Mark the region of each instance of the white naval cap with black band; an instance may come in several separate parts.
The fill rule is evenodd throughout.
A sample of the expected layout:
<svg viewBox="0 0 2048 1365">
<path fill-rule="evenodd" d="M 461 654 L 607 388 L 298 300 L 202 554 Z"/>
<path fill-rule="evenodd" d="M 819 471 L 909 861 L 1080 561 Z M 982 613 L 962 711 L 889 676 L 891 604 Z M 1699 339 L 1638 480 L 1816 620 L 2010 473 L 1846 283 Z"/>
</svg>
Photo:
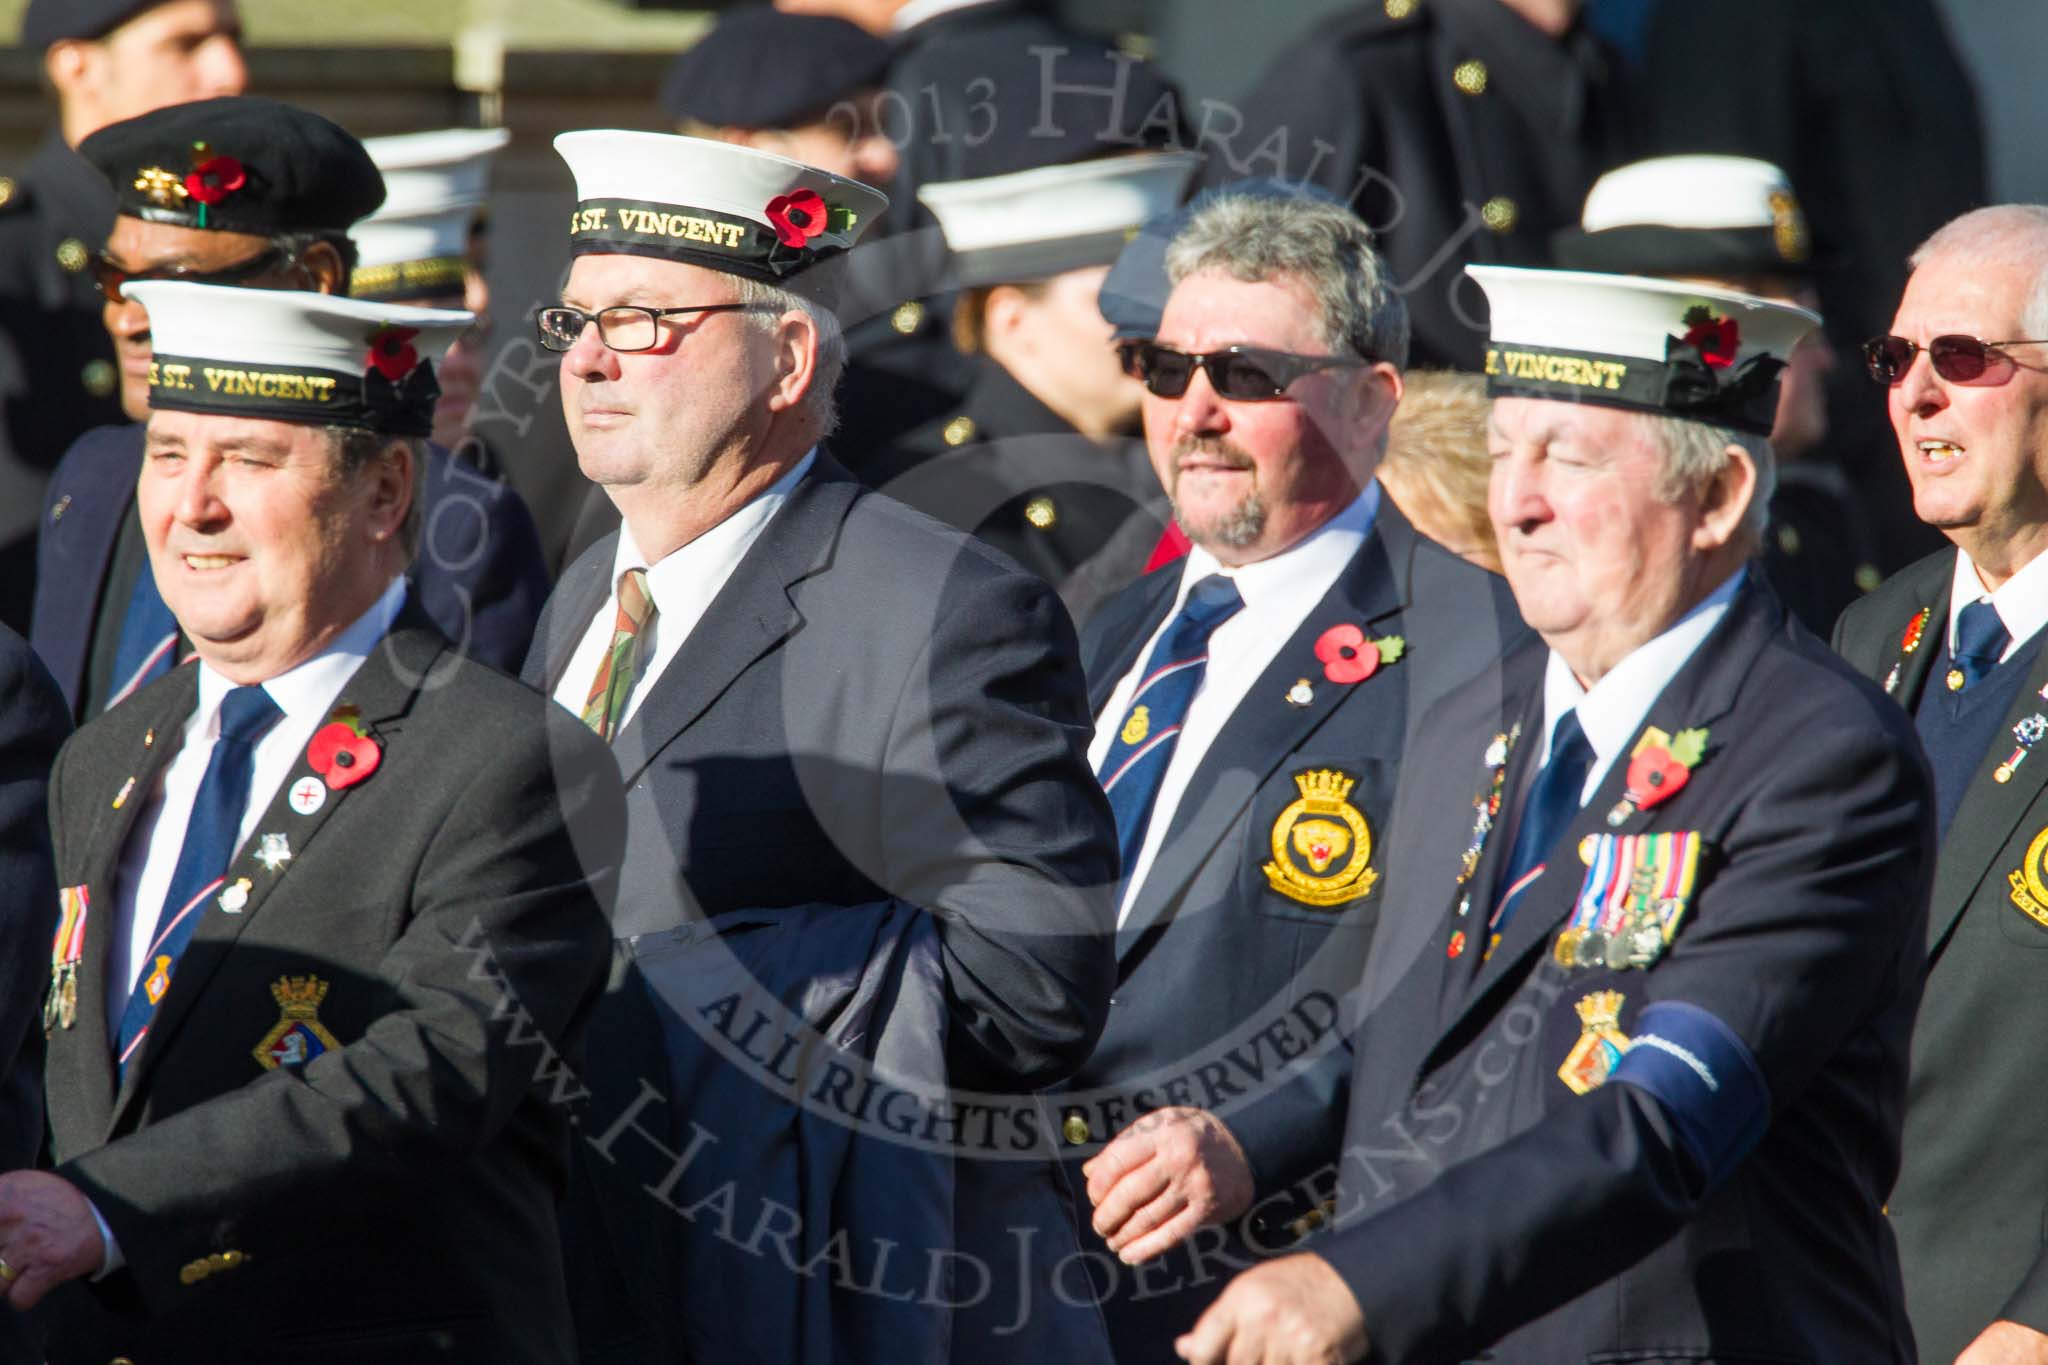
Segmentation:
<svg viewBox="0 0 2048 1365">
<path fill-rule="evenodd" d="M 1738 156 L 1693 154 L 1650 158 L 1602 174 L 1589 191 L 1579 224 L 1552 234 L 1552 264 L 1565 269 L 1657 275 L 1806 277 L 1815 267 L 1813 244 L 1802 208 L 1784 171 L 1768 161 Z"/>
<path fill-rule="evenodd" d="M 1078 268 L 1112 264 L 1144 223 L 1176 209 L 1203 156 L 1193 152 L 1142 151 L 970 180 L 924 184 L 917 193 L 939 224 L 953 262 L 953 282 L 965 287 L 1041 280 Z"/>
<path fill-rule="evenodd" d="M 173 281 L 141 281 L 126 285 L 127 293 L 147 310 L 153 347 L 149 404 L 155 409 L 354 427 L 392 435 L 428 436 L 440 390 L 434 367 L 475 316 L 467 311 L 428 309 L 296 291 L 256 290 Z"/>
<path fill-rule="evenodd" d="M 888 205 L 887 196 L 867 185 L 780 156 L 715 140 L 620 130 L 583 130 L 558 135 L 553 143 L 575 177 L 578 201 L 570 220 L 571 254 L 632 254 L 675 261 L 777 284 L 851 248 Z"/>
<path fill-rule="evenodd" d="M 1471 264 L 1466 271 L 1485 290 L 1492 318 L 1485 367 L 1489 397 L 1528 397 L 1591 403 L 1679 417 L 1767 436 L 1775 423 L 1778 376 L 1795 345 L 1822 321 L 1810 311 L 1736 292 L 1644 277 Z"/>
<path fill-rule="evenodd" d="M 463 293 L 466 278 L 468 239 L 474 217 L 487 196 L 491 160 L 511 139 L 506 129 L 451 129 L 371 139 L 362 144 L 383 176 L 386 192 L 383 206 L 349 230 L 360 256 L 350 282 L 351 296 L 381 300 L 408 300 Z"/>
</svg>

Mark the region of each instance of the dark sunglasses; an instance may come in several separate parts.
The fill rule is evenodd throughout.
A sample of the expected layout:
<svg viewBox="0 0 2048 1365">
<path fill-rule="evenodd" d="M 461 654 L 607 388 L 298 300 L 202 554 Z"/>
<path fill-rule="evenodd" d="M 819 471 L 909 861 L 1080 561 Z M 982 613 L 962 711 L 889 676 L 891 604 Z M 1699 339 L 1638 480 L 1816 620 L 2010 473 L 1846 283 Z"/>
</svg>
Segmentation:
<svg viewBox="0 0 2048 1365">
<path fill-rule="evenodd" d="M 1269 401 L 1285 397 L 1288 386 L 1306 374 L 1332 368 L 1362 368 L 1377 362 L 1368 357 L 1308 356 L 1240 344 L 1205 353 L 1187 353 L 1147 341 L 1121 351 L 1126 370 L 1141 380 L 1152 395 L 1177 399 L 1185 393 L 1196 369 L 1205 370 L 1214 389 L 1223 398 L 1241 401 Z"/>
<path fill-rule="evenodd" d="M 1958 384 L 2001 383 L 2011 375 L 2015 362 L 2000 349 L 2008 346 L 2048 344 L 2045 340 L 2016 340 L 1988 342 L 1967 335 L 1950 334 L 1934 337 L 1924 348 L 1898 335 L 1875 336 L 1864 343 L 1863 349 L 1867 369 L 1873 381 L 1886 386 L 1898 384 L 1913 365 L 1916 354 L 1924 349 L 1936 374 L 1945 381 Z"/>
<path fill-rule="evenodd" d="M 105 299 L 114 305 L 126 302 L 122 289 L 128 282 L 162 280 L 217 285 L 233 285 L 270 273 L 287 271 L 298 263 L 293 253 L 281 248 L 270 248 L 253 257 L 208 272 L 182 266 L 168 266 L 130 271 L 102 253 L 94 257 L 91 267 L 94 282 Z"/>
</svg>

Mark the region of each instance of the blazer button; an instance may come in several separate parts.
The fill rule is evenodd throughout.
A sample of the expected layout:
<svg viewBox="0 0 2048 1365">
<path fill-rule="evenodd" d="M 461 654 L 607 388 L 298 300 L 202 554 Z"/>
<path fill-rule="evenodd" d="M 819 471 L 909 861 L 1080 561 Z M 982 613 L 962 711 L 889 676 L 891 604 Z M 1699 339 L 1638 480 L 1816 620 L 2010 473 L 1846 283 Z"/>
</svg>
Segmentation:
<svg viewBox="0 0 2048 1365">
<path fill-rule="evenodd" d="M 1083 1145 L 1090 1140 L 1091 1133 L 1089 1123 L 1083 1111 L 1076 1109 L 1070 1109 L 1065 1114 L 1062 1126 L 1062 1134 L 1069 1145 Z"/>
</svg>

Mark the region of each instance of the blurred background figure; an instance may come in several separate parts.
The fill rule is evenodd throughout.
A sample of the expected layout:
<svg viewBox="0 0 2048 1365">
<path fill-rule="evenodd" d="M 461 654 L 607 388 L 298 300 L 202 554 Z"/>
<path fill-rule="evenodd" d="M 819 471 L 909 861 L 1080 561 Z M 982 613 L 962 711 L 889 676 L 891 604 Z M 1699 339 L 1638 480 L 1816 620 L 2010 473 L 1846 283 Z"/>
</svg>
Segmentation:
<svg viewBox="0 0 2048 1365">
<path fill-rule="evenodd" d="M 967 363 L 972 382 L 959 408 L 908 434 L 897 451 L 870 464 L 865 476 L 886 492 L 991 543 L 1060 589 L 1071 614 L 1082 617 L 1100 594 L 1091 574 L 1066 584 L 1134 518 L 1143 520 L 1137 536 L 1156 538 L 1166 522 L 1139 433 L 1142 385 L 1123 369 L 1110 325 L 1097 310 L 1097 299 L 1110 265 L 1140 223 L 1174 209 L 1199 160 L 1190 153 L 1143 152 L 977 180 L 926 186 L 921 193 L 941 224 L 963 289 L 952 310 L 955 345 Z"/>
<path fill-rule="evenodd" d="M 1486 338 L 1486 300 L 1460 272 L 1466 262 L 1544 265 L 1551 231 L 1574 221 L 1592 178 L 1625 157 L 1623 96 L 1610 50 L 1581 19 L 1577 0 L 1374 0 L 1345 9 L 1283 52 L 1243 102 L 1235 128 L 1224 115 L 1203 120 L 1210 184 L 1250 175 L 1276 175 L 1322 186 L 1351 204 L 1374 231 L 1414 317 L 1414 364 L 1478 370 Z"/>
<path fill-rule="evenodd" d="M 1969 3 L 1905 0 L 1870 5 L 1862 0 L 1729 0 L 1709 6 L 1657 0 L 1648 23 L 1645 77 L 1640 84 L 1643 151 L 1661 153 L 1713 152 L 1757 157 L 1782 167 L 1798 188 L 1825 265 L 1814 277 L 1830 342 L 1843 355 L 1886 328 L 1906 282 L 1908 254 L 1940 225 L 1990 198 L 1986 165 L 1987 133 L 1972 76 L 1958 52 L 1941 11 L 1968 12 Z M 1837 435 L 1829 457 L 1846 469 L 1870 520 L 1880 568 L 1888 573 L 1945 544 L 1917 518 L 1881 405 L 1872 403 L 1864 377 L 1843 366 L 1830 377 L 1831 410 Z M 2008 25 L 2009 7 L 1978 7 L 1978 13 L 2014 34 L 2013 54 L 2029 49 L 2024 34 Z"/>
<path fill-rule="evenodd" d="M 233 0 L 31 0 L 22 15 L 21 48 L 41 52 L 43 80 L 56 99 L 55 120 L 24 167 L 13 177 L 0 176 L 0 622 L 27 633 L 34 593 L 36 518 L 46 480 L 70 442 L 89 427 L 120 420 L 113 353 L 100 322 L 99 298 L 87 266 L 113 224 L 114 200 L 105 183 L 72 149 L 97 129 L 164 105 L 241 91 L 247 79 Z"/>
<path fill-rule="evenodd" d="M 1497 574 L 1502 568 L 1487 503 L 1491 469 L 1487 433 L 1489 405 L 1482 376 L 1450 371 L 1410 371 L 1404 378 L 1404 391 L 1390 423 L 1387 450 L 1376 474 L 1381 486 L 1419 532 L 1472 563 Z"/>
<path fill-rule="evenodd" d="M 502 467 L 483 439 L 469 431 L 469 419 L 478 395 L 492 322 L 484 255 L 488 241 L 488 219 L 484 211 L 492 159 L 511 139 L 506 129 L 451 129 L 371 139 L 363 144 L 385 179 L 386 195 L 383 206 L 351 229 L 359 257 L 348 287 L 352 297 L 471 311 L 477 321 L 454 342 L 437 372 L 441 387 L 432 437 L 435 443 L 495 478 Z"/>
<path fill-rule="evenodd" d="M 1589 194 L 1579 227 L 1563 229 L 1552 240 L 1556 263 L 1563 268 L 1665 277 L 1726 289 L 1820 311 L 1814 273 L 1822 267 L 1798 197 L 1781 168 L 1752 158 L 1685 154 L 1633 163 L 1602 176 Z M 1838 355 L 1824 330 L 1816 330 L 1793 349 L 1779 382 L 1777 421 L 1770 435 L 1779 474 L 1762 549 L 1766 574 L 1788 608 L 1817 634 L 1828 634 L 1842 611 L 1880 580 L 1864 513 L 1840 467 L 1815 457 L 1830 432 L 1826 384 L 1838 367 Z"/>
</svg>

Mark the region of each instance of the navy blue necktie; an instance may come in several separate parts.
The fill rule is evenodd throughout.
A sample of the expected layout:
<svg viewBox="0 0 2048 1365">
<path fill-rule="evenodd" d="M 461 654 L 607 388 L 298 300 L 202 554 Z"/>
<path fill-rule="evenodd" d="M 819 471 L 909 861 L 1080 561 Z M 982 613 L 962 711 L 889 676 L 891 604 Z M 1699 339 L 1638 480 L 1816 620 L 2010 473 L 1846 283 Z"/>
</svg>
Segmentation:
<svg viewBox="0 0 2048 1365">
<path fill-rule="evenodd" d="M 1534 782 L 1521 812 L 1508 866 L 1501 882 L 1491 928 L 1494 933 L 1503 932 L 1523 893 L 1543 871 L 1551 848 L 1583 805 L 1584 784 L 1595 756 L 1573 709 L 1560 717 L 1554 726 L 1549 757 Z"/>
<path fill-rule="evenodd" d="M 115 1056 L 122 1072 L 145 1036 L 179 959 L 208 905 L 222 888 L 249 802 L 255 743 L 284 715 L 261 686 L 231 688 L 222 702 L 220 732 L 194 802 L 181 850 L 149 950 L 136 966 L 137 977 L 120 1022 Z"/>
<path fill-rule="evenodd" d="M 1962 679 L 1955 691 L 1973 685 L 1995 669 L 2012 640 L 1991 602 L 1977 601 L 1964 606 L 1958 614 L 1952 660 Z"/>
<path fill-rule="evenodd" d="M 1115 814 L 1124 876 L 1128 876 L 1142 847 L 1151 812 L 1191 704 L 1205 675 L 1210 634 L 1245 605 L 1233 581 L 1220 575 L 1210 575 L 1193 585 L 1181 610 L 1157 643 L 1122 719 L 1104 718 L 1120 727 L 1097 774 Z"/>
<path fill-rule="evenodd" d="M 145 561 L 130 597 L 117 646 L 114 671 L 106 706 L 108 710 L 144 686 L 170 670 L 176 662 L 179 625 L 157 588 L 150 565 Z"/>
</svg>

